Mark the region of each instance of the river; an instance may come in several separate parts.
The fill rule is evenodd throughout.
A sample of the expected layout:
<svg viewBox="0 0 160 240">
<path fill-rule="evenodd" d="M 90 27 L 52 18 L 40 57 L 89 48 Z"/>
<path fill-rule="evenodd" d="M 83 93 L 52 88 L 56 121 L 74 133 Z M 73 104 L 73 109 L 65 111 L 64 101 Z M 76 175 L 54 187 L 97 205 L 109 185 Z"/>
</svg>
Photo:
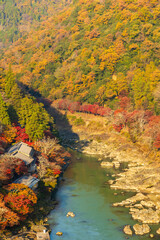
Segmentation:
<svg viewBox="0 0 160 240">
<path fill-rule="evenodd" d="M 51 227 L 51 240 L 61 240 L 59 239 L 68 240 L 122 240 L 127 239 L 138 240 L 142 239 L 147 240 L 151 238 L 147 235 L 143 236 L 133 236 L 129 237 L 124 234 L 122 228 L 123 230 L 124 225 L 129 224 L 133 226 L 136 222 L 132 220 L 130 215 L 128 213 L 128 209 L 122 207 L 116 208 L 112 207 L 112 203 L 120 201 L 135 194 L 132 193 L 124 193 L 121 191 L 112 190 L 107 183 L 108 180 L 112 178 L 111 176 L 119 171 L 114 169 L 102 169 L 96 157 L 88 156 L 73 151 L 72 156 L 72 162 L 65 172 L 63 177 L 64 181 L 62 181 L 56 195 L 56 199 L 59 203 L 54 210 L 50 213 L 48 222 Z M 75 218 L 66 217 L 66 215 L 70 210 L 76 214 Z M 57 231 L 63 232 L 63 236 L 56 236 Z M 118 196 L 114 194 L 118 192 Z"/>
</svg>

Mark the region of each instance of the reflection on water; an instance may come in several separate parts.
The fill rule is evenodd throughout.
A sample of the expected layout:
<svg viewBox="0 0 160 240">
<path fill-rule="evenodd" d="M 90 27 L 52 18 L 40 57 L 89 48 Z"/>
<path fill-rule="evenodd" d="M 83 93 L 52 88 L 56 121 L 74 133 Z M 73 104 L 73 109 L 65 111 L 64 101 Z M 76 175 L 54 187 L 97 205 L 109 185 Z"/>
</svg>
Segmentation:
<svg viewBox="0 0 160 240">
<path fill-rule="evenodd" d="M 61 185 L 57 194 L 57 200 L 59 201 L 59 205 L 49 214 L 49 223 L 52 229 L 51 236 L 51 240 L 56 240 L 60 239 L 67 240 L 121 240 L 126 238 L 135 240 L 139 239 L 146 240 L 150 239 L 149 236 L 140 237 L 135 236 L 129 237 L 124 234 L 122 230 L 124 225 L 129 224 L 133 225 L 136 221 L 133 221 L 128 213 L 128 209 L 124 208 L 113 208 L 111 203 L 120 201 L 134 194 L 126 193 L 125 196 L 121 194 L 121 191 L 116 191 L 118 195 L 114 195 L 115 191 L 110 189 L 107 183 L 111 175 L 116 173 L 118 170 L 111 169 L 107 170 L 101 168 L 96 158 L 82 154 L 74 152 L 72 163 L 65 172 L 64 177 L 65 181 Z M 66 217 L 66 215 L 70 210 L 76 214 L 75 218 Z M 63 232 L 63 236 L 56 236 L 57 231 Z"/>
</svg>

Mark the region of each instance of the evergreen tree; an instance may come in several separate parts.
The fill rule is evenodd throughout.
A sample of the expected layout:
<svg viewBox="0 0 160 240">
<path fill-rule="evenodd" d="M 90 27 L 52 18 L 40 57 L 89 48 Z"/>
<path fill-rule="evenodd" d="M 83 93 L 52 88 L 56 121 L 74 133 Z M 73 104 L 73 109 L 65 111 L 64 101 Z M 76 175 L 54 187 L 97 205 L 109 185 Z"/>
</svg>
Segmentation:
<svg viewBox="0 0 160 240">
<path fill-rule="evenodd" d="M 19 121 L 22 127 L 26 127 L 25 126 L 28 120 L 32 115 L 33 111 L 33 107 L 34 103 L 32 99 L 27 97 L 23 97 L 25 98 L 21 99 L 20 105 L 21 105 L 20 109 L 18 111 Z"/>
<path fill-rule="evenodd" d="M 9 117 L 12 123 L 18 123 L 18 117 L 16 109 L 15 109 L 14 105 L 10 104 L 9 106 L 8 104 L 8 111 Z"/>
<path fill-rule="evenodd" d="M 30 137 L 31 139 L 36 140 L 43 138 L 44 134 L 44 131 L 48 129 L 49 127 L 48 123 L 49 125 L 50 118 L 47 112 L 43 108 L 41 104 L 35 103 L 33 106 L 33 111 L 31 116 L 27 121 L 26 128 L 26 132 Z"/>
<path fill-rule="evenodd" d="M 1 93 L 0 95 L 0 123 L 6 125 L 10 125 L 11 124 L 7 109 L 7 107 L 5 103 L 2 98 Z"/>
<path fill-rule="evenodd" d="M 26 131 L 30 138 L 31 139 L 35 140 L 40 139 L 44 136 L 44 130 L 46 130 L 49 128 L 49 124 L 50 120 L 51 120 L 49 115 L 43 107 L 43 104 L 36 103 L 30 98 L 26 97 L 21 100 L 21 105 L 19 111 L 18 109 L 19 122 L 21 125 L 21 126 L 25 127 Z"/>
<path fill-rule="evenodd" d="M 15 83 L 11 91 L 11 99 L 15 109 L 18 110 L 19 109 L 21 104 L 22 94 L 20 89 L 16 83 Z"/>
<path fill-rule="evenodd" d="M 6 75 L 5 80 L 5 91 L 8 98 L 10 98 L 12 93 L 12 88 L 14 87 L 15 83 L 15 78 L 13 73 L 11 69 L 11 65 L 10 64 L 9 69 Z"/>
</svg>

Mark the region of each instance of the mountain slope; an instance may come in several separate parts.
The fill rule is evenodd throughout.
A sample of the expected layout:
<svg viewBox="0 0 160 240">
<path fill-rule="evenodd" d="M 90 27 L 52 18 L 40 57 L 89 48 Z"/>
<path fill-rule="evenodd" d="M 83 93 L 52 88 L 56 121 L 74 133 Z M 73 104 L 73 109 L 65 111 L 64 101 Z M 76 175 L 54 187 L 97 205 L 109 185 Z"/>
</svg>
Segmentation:
<svg viewBox="0 0 160 240">
<path fill-rule="evenodd" d="M 0 48 L 6 46 L 15 41 L 20 37 L 24 36 L 29 33 L 31 29 L 36 29 L 42 21 L 43 21 L 50 16 L 52 16 L 57 9 L 58 6 L 61 7 L 63 6 L 59 4 L 59 1 L 53 0 L 0 0 Z"/>
<path fill-rule="evenodd" d="M 92 1 L 83 0 L 79 1 L 75 0 L 63 9 L 57 11 L 55 15 L 42 21 L 37 29 L 32 30 L 25 38 L 21 38 L 16 42 L 6 51 L 3 54 L 0 62 L 2 67 L 7 68 L 10 63 L 18 80 L 38 90 L 43 96 L 48 97 L 52 100 L 65 97 L 82 102 L 86 101 L 90 103 L 98 102 L 100 104 L 116 108 L 120 97 L 129 95 L 135 108 L 143 108 L 152 110 L 159 114 L 159 94 L 160 87 L 159 83 L 160 77 L 159 61 L 160 53 L 160 17 L 160 4 L 158 0 L 149 1 L 145 0 L 141 1 L 137 0 L 132 1 L 124 0 L 105 1 L 91 0 Z"/>
</svg>

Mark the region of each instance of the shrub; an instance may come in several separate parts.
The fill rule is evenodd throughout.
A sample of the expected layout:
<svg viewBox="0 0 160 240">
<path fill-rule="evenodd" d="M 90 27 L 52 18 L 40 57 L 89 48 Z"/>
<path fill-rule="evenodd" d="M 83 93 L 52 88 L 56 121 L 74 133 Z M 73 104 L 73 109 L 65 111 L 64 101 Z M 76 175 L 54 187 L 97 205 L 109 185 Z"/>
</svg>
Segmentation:
<svg viewBox="0 0 160 240">
<path fill-rule="evenodd" d="M 85 121 L 80 117 L 76 119 L 75 118 L 74 124 L 77 126 L 85 125 Z"/>
</svg>

